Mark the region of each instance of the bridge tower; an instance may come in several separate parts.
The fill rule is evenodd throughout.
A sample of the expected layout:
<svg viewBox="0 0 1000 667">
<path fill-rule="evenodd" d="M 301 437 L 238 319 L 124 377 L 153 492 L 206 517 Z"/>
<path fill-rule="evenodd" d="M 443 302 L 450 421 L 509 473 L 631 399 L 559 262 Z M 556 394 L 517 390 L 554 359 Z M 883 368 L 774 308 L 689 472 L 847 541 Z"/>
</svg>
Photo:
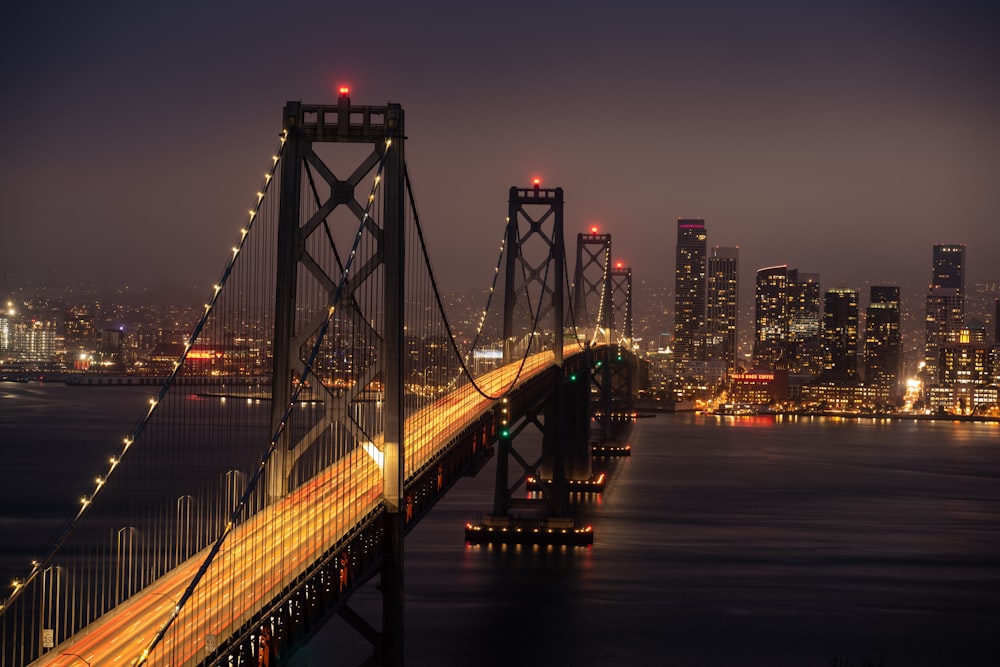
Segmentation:
<svg viewBox="0 0 1000 667">
<path fill-rule="evenodd" d="M 405 194 L 404 111 L 398 103 L 375 107 L 351 105 L 348 89 L 341 89 L 337 105 L 309 105 L 295 101 L 286 103 L 282 119 L 286 138 L 280 181 L 277 240 L 271 423 L 278 442 L 267 472 L 268 497 L 273 501 L 288 494 L 295 463 L 324 432 L 335 427 L 353 435 L 358 446 L 370 442 L 348 410 L 378 383 L 383 390 L 384 443 L 381 452 L 384 502 L 386 506 L 385 549 L 382 568 L 383 632 L 368 631 L 349 609 L 341 614 L 375 641 L 381 665 L 402 665 L 403 623 L 403 538 L 404 534 L 403 399 L 403 303 Z M 324 414 L 303 437 L 286 426 L 297 384 L 311 382 L 320 390 L 322 378 L 307 375 L 303 353 L 328 323 L 330 309 L 339 311 L 338 316 L 377 342 L 374 363 L 351 389 L 324 395 Z M 330 220 L 336 209 L 362 226 L 375 249 L 346 281 L 347 272 L 356 244 L 348 251 L 337 249 Z M 355 190 L 380 170 L 382 210 L 369 213 L 370 202 L 357 198 Z M 331 166 L 318 150 L 321 143 L 343 146 L 332 153 L 349 153 L 346 179 L 334 175 L 343 165 Z M 305 319 L 301 290 L 326 295 L 326 306 Z M 359 302 L 365 300 L 358 295 L 374 293 L 381 300 L 380 331 Z M 365 156 L 352 168 L 353 155 L 342 144 L 359 144 Z M 312 198 L 302 195 L 307 185 Z"/>
<path fill-rule="evenodd" d="M 633 401 L 635 370 L 634 366 L 635 356 L 632 352 L 632 300 L 631 296 L 632 276 L 631 269 L 618 263 L 608 271 L 610 310 L 613 314 L 611 325 L 612 344 L 602 349 L 601 363 L 596 365 L 593 382 L 598 388 L 597 420 L 600 430 L 599 441 L 593 445 L 594 454 L 599 456 L 628 455 L 629 449 L 621 447 L 619 441 L 627 425 L 631 423 L 633 412 Z"/>
<path fill-rule="evenodd" d="M 506 251 L 503 331 L 505 364 L 515 361 L 520 355 L 536 346 L 535 335 L 539 326 L 543 326 L 550 312 L 556 366 L 562 366 L 562 342 L 564 330 L 564 300 L 563 277 L 565 269 L 565 246 L 563 234 L 563 188 L 540 188 L 540 178 L 535 180 L 532 188 L 510 187 L 505 247 Z M 526 223 L 524 227 L 519 223 L 522 219 Z M 518 314 L 525 316 L 518 321 Z"/>
<path fill-rule="evenodd" d="M 611 342 L 607 337 L 612 326 L 613 311 L 610 306 L 611 286 L 609 269 L 611 260 L 611 235 L 607 233 L 598 233 L 596 226 L 591 228 L 590 233 L 579 233 L 577 239 L 577 257 L 574 278 L 574 292 L 573 307 L 574 321 L 578 331 L 585 332 L 587 339 L 597 341 L 603 336 L 605 342 Z"/>
<path fill-rule="evenodd" d="M 629 353 L 623 357 L 628 363 L 611 365 L 616 375 L 612 380 L 611 394 L 612 398 L 612 413 L 629 419 L 634 409 L 634 396 L 636 377 L 636 356 L 632 354 L 633 336 L 632 291 L 632 269 L 618 264 L 610 270 L 612 289 L 612 298 L 614 306 L 614 328 L 618 349 L 624 348 Z"/>
<path fill-rule="evenodd" d="M 563 189 L 541 187 L 537 178 L 531 188 L 510 187 L 506 242 L 503 331 L 505 363 L 514 363 L 532 353 L 545 351 L 540 339 L 551 335 L 555 366 L 525 390 L 515 404 L 503 399 L 503 420 L 497 443 L 497 469 L 493 512 L 483 524 L 467 527 L 466 538 L 478 542 L 559 543 L 591 543 L 592 531 L 577 528 L 569 515 L 567 480 L 575 467 L 586 464 L 589 473 L 590 456 L 573 455 L 573 443 L 580 442 L 587 447 L 588 403 L 586 376 L 577 365 L 568 369 L 564 363 L 565 327 L 564 313 L 566 268 L 563 223 Z M 542 432 L 541 453 L 536 457 L 528 457 L 514 447 L 514 438 L 532 424 Z M 525 484 L 546 476 L 544 498 L 513 498 L 513 494 Z M 511 458 L 523 467 L 520 475 L 511 485 L 509 476 Z"/>
<path fill-rule="evenodd" d="M 621 342 L 630 347 L 633 339 L 632 288 L 632 272 L 630 267 L 625 267 L 619 262 L 609 270 L 609 290 L 611 294 L 613 319 L 613 326 L 616 341 Z"/>
</svg>

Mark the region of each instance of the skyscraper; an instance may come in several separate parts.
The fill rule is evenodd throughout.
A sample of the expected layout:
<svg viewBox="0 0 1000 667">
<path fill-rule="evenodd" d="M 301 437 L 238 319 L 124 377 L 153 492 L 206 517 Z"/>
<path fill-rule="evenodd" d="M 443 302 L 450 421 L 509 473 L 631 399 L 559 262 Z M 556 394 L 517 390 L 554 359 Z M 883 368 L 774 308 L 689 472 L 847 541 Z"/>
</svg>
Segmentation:
<svg viewBox="0 0 1000 667">
<path fill-rule="evenodd" d="M 706 354 L 707 359 L 717 359 L 724 362 L 727 373 L 732 373 L 736 367 L 737 351 L 738 297 L 738 248 L 714 246 L 707 263 L 706 330 L 707 335 Z"/>
<path fill-rule="evenodd" d="M 898 286 L 871 286 L 870 291 L 870 301 L 866 312 L 865 355 L 865 383 L 887 389 L 886 398 L 893 399 L 898 395 L 901 354 L 900 313 L 900 291 Z"/>
<path fill-rule="evenodd" d="M 788 334 L 788 269 L 786 265 L 758 269 L 756 277 L 755 306 L 755 330 L 753 356 L 754 366 L 759 369 L 768 369 L 787 368 L 786 345 Z"/>
<path fill-rule="evenodd" d="M 788 274 L 789 322 L 789 339 L 796 342 L 801 342 L 817 337 L 820 331 L 820 291 L 819 274 L 799 272 L 798 270 L 789 270 Z"/>
<path fill-rule="evenodd" d="M 1000 346 L 1000 297 L 995 298 L 994 329 L 994 346 Z"/>
<path fill-rule="evenodd" d="M 787 287 L 789 304 L 788 309 L 788 322 L 787 355 L 789 372 L 816 375 L 821 371 L 823 360 L 822 346 L 819 340 L 820 328 L 820 283 L 819 274 L 789 270 Z"/>
<path fill-rule="evenodd" d="M 827 352 L 827 361 L 825 371 L 826 378 L 832 380 L 852 380 L 858 378 L 858 321 L 859 317 L 858 294 L 856 290 L 841 288 L 834 288 L 825 292 L 822 336 Z"/>
<path fill-rule="evenodd" d="M 940 244 L 933 247 L 933 276 L 931 287 L 938 287 L 958 289 L 960 293 L 964 293 L 966 285 L 964 269 L 966 245 L 962 244 Z"/>
<path fill-rule="evenodd" d="M 940 349 L 949 342 L 954 342 L 965 323 L 965 244 L 940 244 L 933 247 L 932 281 L 929 287 L 926 304 L 925 369 L 926 375 L 931 381 L 938 376 Z"/>
<path fill-rule="evenodd" d="M 690 373 L 695 362 L 703 359 L 702 349 L 705 314 L 706 290 L 706 257 L 707 235 L 704 219 L 678 219 L 677 226 L 675 285 L 675 324 L 674 359 L 678 375 L 686 375 Z"/>
</svg>

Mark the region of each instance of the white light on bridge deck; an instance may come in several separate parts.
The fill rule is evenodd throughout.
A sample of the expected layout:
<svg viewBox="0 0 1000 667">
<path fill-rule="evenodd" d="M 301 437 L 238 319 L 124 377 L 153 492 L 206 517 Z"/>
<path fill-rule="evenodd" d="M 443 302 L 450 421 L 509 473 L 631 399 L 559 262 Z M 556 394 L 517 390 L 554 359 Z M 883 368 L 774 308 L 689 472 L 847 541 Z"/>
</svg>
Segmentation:
<svg viewBox="0 0 1000 667">
<path fill-rule="evenodd" d="M 363 449 L 381 470 L 384 466 L 384 453 L 377 448 L 372 442 L 367 442 L 362 444 Z"/>
</svg>

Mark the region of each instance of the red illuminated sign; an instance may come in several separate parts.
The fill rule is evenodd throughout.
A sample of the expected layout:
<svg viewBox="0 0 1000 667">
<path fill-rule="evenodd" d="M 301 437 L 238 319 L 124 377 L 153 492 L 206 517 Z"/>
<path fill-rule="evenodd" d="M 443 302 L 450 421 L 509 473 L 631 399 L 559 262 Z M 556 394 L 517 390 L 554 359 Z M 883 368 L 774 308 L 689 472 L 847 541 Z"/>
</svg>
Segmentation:
<svg viewBox="0 0 1000 667">
<path fill-rule="evenodd" d="M 733 376 L 735 380 L 741 382 L 770 382 L 774 380 L 774 373 L 745 373 L 745 374 Z"/>
</svg>

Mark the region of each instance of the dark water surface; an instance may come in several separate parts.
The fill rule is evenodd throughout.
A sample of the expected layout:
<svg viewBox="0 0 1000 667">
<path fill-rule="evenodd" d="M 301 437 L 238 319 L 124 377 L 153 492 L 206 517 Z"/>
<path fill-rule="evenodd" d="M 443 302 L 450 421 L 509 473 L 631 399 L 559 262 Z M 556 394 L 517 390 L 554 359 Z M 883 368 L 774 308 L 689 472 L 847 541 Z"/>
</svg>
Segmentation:
<svg viewBox="0 0 1000 667">
<path fill-rule="evenodd" d="M 492 506 L 493 466 L 462 482 L 413 530 L 406 543 L 406 665 L 718 665 L 815 666 L 880 664 L 884 666 L 1000 665 L 1000 428 L 997 424 L 753 417 L 721 418 L 682 414 L 639 420 L 632 438 L 633 457 L 594 463 L 610 474 L 606 492 L 578 498 L 577 515 L 595 528 L 595 545 L 585 549 L 472 547 L 463 543 L 463 525 Z M 4 483 L 0 489 L 0 582 L 22 575 L 67 516 L 143 410 L 151 389 L 75 387 L 0 383 L 0 438 Z M 293 659 L 295 666 L 353 665 L 364 652 L 356 636 L 337 618 Z M 377 622 L 378 594 L 371 586 L 354 597 L 351 606 Z"/>
</svg>

